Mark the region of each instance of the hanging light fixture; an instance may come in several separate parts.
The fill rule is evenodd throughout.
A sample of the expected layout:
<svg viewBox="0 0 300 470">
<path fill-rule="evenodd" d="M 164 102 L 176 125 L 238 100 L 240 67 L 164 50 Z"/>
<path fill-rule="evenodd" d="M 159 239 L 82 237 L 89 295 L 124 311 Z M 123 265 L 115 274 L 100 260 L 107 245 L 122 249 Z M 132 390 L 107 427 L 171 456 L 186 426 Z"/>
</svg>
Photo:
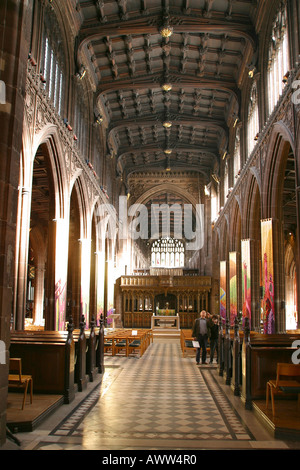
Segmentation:
<svg viewBox="0 0 300 470">
<path fill-rule="evenodd" d="M 168 24 L 166 24 L 160 28 L 160 32 L 161 36 L 165 38 L 169 38 L 173 33 L 173 28 Z"/>
<path fill-rule="evenodd" d="M 171 171 L 170 162 L 170 161 L 169 157 L 167 157 L 165 166 L 165 170 L 168 172 Z"/>
<path fill-rule="evenodd" d="M 172 127 L 172 122 L 168 120 L 167 120 L 163 122 L 163 127 L 165 127 L 167 129 Z"/>
<path fill-rule="evenodd" d="M 249 69 L 248 74 L 250 78 L 253 78 L 256 72 L 256 68 L 255 66 L 251 64 L 249 67 Z"/>
<path fill-rule="evenodd" d="M 161 87 L 163 91 L 168 92 L 172 90 L 172 84 L 168 83 L 163 83 Z"/>
<path fill-rule="evenodd" d="M 170 155 L 172 152 L 172 150 L 170 149 L 165 149 L 164 152 L 166 155 Z"/>
<path fill-rule="evenodd" d="M 97 124 L 101 124 L 103 122 L 103 118 L 99 113 L 96 117 L 95 115 L 95 123 Z"/>
<path fill-rule="evenodd" d="M 86 74 L 86 67 L 85 69 L 84 65 L 81 65 L 79 70 L 76 75 L 78 79 L 79 78 L 81 80 L 83 79 Z"/>
</svg>

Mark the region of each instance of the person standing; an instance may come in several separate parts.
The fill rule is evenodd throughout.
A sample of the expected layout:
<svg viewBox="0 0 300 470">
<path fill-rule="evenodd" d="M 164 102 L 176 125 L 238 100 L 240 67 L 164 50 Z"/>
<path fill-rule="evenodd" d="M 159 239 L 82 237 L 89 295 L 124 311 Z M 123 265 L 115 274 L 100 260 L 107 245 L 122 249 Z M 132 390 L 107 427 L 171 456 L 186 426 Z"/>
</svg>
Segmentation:
<svg viewBox="0 0 300 470">
<path fill-rule="evenodd" d="M 219 330 L 218 319 L 217 315 L 212 315 L 209 326 L 209 332 L 210 352 L 210 362 L 212 365 L 213 361 L 214 353 L 216 350 L 217 354 L 217 363 L 218 361 L 218 340 Z"/>
<path fill-rule="evenodd" d="M 202 310 L 200 313 L 200 317 L 196 319 L 193 326 L 192 335 L 199 344 L 199 348 L 197 348 L 196 357 L 196 363 L 199 364 L 200 360 L 201 348 L 202 350 L 202 364 L 206 364 L 207 347 L 208 335 L 208 331 L 209 327 L 207 318 L 206 317 L 206 311 Z"/>
</svg>

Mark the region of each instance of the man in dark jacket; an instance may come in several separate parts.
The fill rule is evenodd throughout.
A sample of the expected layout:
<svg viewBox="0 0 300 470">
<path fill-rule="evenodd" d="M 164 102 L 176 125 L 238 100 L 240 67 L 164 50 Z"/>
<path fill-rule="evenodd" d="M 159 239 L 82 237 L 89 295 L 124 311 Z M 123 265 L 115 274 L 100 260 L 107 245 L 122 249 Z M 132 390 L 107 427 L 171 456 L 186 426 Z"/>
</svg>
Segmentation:
<svg viewBox="0 0 300 470">
<path fill-rule="evenodd" d="M 206 364 L 207 344 L 208 339 L 209 327 L 208 321 L 206 317 L 206 311 L 202 310 L 200 313 L 200 317 L 195 320 L 192 332 L 192 336 L 194 337 L 195 341 L 198 341 L 200 347 L 197 348 L 196 357 L 196 363 L 199 364 L 200 362 L 200 353 L 202 348 L 202 364 Z"/>
<path fill-rule="evenodd" d="M 213 363 L 213 359 L 215 351 L 217 352 L 217 363 L 218 361 L 218 342 L 219 330 L 218 319 L 217 315 L 212 315 L 211 319 L 209 321 L 209 332 L 210 352 L 210 363 Z"/>
</svg>

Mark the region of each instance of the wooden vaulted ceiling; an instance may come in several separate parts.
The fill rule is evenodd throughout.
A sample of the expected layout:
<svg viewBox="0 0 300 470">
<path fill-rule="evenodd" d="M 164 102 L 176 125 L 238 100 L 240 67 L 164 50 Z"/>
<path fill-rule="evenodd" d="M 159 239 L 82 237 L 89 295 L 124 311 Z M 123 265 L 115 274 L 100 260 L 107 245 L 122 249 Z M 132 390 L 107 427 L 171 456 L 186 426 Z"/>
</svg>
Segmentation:
<svg viewBox="0 0 300 470">
<path fill-rule="evenodd" d="M 256 42 L 253 19 L 257 2 L 250 0 L 81 0 L 76 4 L 81 20 L 81 27 L 78 37 L 76 55 L 79 69 L 82 65 L 87 69 L 95 88 L 95 114 L 101 116 L 107 132 L 107 152 L 116 158 L 117 172 L 125 178 L 136 171 L 171 170 L 192 170 L 202 173 L 208 182 L 212 173 L 218 170 L 220 160 L 228 148 L 229 130 L 239 115 L 240 107 L 240 85 L 255 52 Z M 163 25 L 169 25 L 172 29 L 171 37 L 163 37 L 159 31 Z M 173 85 L 170 91 L 164 91 L 161 86 L 166 83 Z M 163 126 L 166 121 L 171 123 L 170 127 Z"/>
</svg>

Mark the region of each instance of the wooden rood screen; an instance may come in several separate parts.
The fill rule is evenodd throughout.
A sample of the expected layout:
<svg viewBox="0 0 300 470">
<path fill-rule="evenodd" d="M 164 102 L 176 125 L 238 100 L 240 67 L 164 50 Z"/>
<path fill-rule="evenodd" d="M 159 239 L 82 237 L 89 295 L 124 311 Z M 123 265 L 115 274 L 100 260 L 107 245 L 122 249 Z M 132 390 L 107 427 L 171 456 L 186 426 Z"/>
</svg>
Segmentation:
<svg viewBox="0 0 300 470">
<path fill-rule="evenodd" d="M 151 316 L 157 311 L 157 308 L 165 310 L 166 306 L 161 298 L 165 298 L 167 302 L 170 295 L 174 300 L 173 304 L 167 307 L 175 313 L 179 315 L 181 328 L 189 329 L 193 327 L 194 321 L 201 310 L 208 310 L 211 285 L 211 278 L 206 276 L 190 275 L 143 275 L 123 276 L 117 280 L 116 285 L 117 311 L 122 314 L 122 320 L 124 328 L 151 328 Z M 159 306 L 157 300 L 160 297 Z"/>
</svg>

